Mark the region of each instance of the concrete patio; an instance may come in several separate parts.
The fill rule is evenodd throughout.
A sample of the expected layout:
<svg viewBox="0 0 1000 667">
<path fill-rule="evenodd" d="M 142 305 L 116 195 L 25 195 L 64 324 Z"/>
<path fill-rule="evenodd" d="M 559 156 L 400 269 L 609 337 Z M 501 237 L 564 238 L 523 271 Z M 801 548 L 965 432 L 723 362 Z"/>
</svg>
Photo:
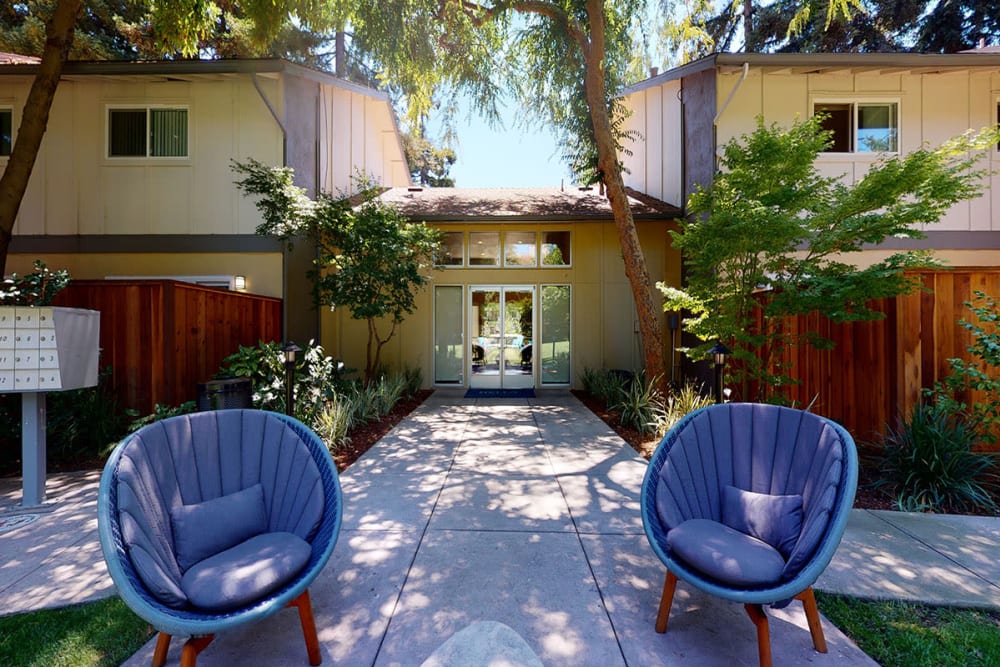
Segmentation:
<svg viewBox="0 0 1000 667">
<path fill-rule="evenodd" d="M 665 572 L 643 536 L 637 496 L 646 464 L 601 421 L 568 393 L 543 394 L 539 399 L 473 401 L 440 390 L 341 476 L 345 499 L 344 527 L 332 559 L 311 590 L 325 665 L 420 665 L 442 642 L 476 621 L 498 621 L 515 629 L 546 665 L 757 665 L 755 629 L 740 606 L 709 597 L 680 584 L 666 635 L 652 629 Z M 1000 567 L 993 556 L 1000 547 L 1000 527 L 995 519 L 967 518 L 936 526 L 905 513 L 854 511 L 843 546 L 816 588 L 857 594 L 1000 608 Z M 78 602 L 113 593 L 96 545 L 95 485 L 89 477 L 70 495 L 61 495 L 58 476 L 49 482 L 54 510 L 28 525 L 0 536 L 0 614 Z M 297 614 L 290 610 L 258 624 L 219 637 L 198 659 L 202 666 L 236 664 L 307 665 Z M 815 653 L 799 603 L 782 610 L 770 610 L 773 654 L 777 664 L 875 665 L 835 627 L 824 621 L 829 654 Z M 152 657 L 152 642 L 124 664 L 147 667 Z M 180 643 L 175 641 L 169 664 L 178 664 Z M 1 488 L 3 503 L 14 497 L 9 484 Z"/>
</svg>

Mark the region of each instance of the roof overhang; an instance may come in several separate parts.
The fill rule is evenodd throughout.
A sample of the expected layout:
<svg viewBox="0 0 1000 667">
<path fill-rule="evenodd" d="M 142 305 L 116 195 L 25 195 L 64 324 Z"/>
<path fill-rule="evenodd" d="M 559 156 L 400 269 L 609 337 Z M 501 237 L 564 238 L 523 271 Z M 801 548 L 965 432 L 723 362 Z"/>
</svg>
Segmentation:
<svg viewBox="0 0 1000 667">
<path fill-rule="evenodd" d="M 711 55 L 673 69 L 628 87 L 623 92 L 623 96 L 708 70 L 716 70 L 723 74 L 741 72 L 746 63 L 751 69 L 762 70 L 769 74 L 787 74 L 791 75 L 814 74 L 933 74 L 973 70 L 1000 72 L 1000 52 L 981 51 L 949 54 L 895 53 L 836 53 L 814 54 L 790 53 L 764 54 L 743 54 L 723 53 Z"/>
<path fill-rule="evenodd" d="M 276 78 L 283 73 L 365 95 L 376 99 L 389 101 L 387 93 L 343 79 L 331 74 L 282 59 L 267 58 L 262 59 L 174 60 L 140 61 L 66 61 L 61 77 L 66 80 L 125 79 L 156 82 L 190 82 L 227 79 L 251 75 Z M 41 69 L 39 64 L 0 64 L 0 76 L 17 76 L 32 77 Z"/>
<path fill-rule="evenodd" d="M 395 207 L 412 220 L 437 223 L 494 223 L 585 222 L 609 222 L 614 220 L 609 201 L 595 190 L 572 188 L 562 190 L 558 188 L 390 188 L 380 194 L 382 201 Z M 677 207 L 629 189 L 629 202 L 635 220 L 670 222 L 683 214 Z"/>
</svg>

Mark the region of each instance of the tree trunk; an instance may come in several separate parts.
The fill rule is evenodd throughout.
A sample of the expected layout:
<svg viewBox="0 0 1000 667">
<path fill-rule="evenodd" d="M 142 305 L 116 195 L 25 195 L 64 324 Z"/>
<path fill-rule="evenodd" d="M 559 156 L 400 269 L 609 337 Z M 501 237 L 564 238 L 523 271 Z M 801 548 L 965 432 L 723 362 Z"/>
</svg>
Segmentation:
<svg viewBox="0 0 1000 667">
<path fill-rule="evenodd" d="M 591 36 L 589 48 L 584 48 L 584 57 L 586 65 L 585 84 L 586 95 L 598 151 L 598 167 L 601 172 L 616 225 L 627 277 L 631 287 L 637 311 L 646 376 L 650 380 L 655 379 L 664 395 L 667 381 L 663 350 L 663 335 L 659 312 L 653 299 L 651 282 L 626 193 L 608 109 L 604 75 L 604 13 L 602 0 L 588 0 L 587 7 Z"/>
<path fill-rule="evenodd" d="M 82 5 L 82 0 L 59 0 L 55 10 L 46 27 L 46 42 L 39 68 L 24 106 L 15 144 L 0 182 L 0 277 L 6 273 L 6 261 L 14 224 L 36 160 L 42 139 L 45 133 L 50 110 L 73 37 L 76 21 Z"/>
</svg>

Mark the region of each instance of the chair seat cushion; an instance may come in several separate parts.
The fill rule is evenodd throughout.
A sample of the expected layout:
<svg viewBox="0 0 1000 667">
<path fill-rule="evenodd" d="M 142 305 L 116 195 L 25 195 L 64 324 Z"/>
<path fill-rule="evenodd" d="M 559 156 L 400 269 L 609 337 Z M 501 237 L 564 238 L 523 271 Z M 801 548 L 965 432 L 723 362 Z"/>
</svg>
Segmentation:
<svg viewBox="0 0 1000 667">
<path fill-rule="evenodd" d="M 776 549 L 786 560 L 793 551 L 799 538 L 803 521 L 803 501 L 801 495 L 774 495 L 751 492 L 727 485 L 723 491 L 722 523 L 742 533 L 758 538 Z"/>
<path fill-rule="evenodd" d="M 182 578 L 181 587 L 193 606 L 210 611 L 224 611 L 237 608 L 256 601 L 277 590 L 296 576 L 309 561 L 311 554 L 311 545 L 292 533 L 278 532 L 257 535 L 233 547 L 199 562 L 189 568 Z"/>
<path fill-rule="evenodd" d="M 785 561 L 777 550 L 763 541 L 735 530 L 721 523 L 704 519 L 694 519 L 683 522 L 667 533 L 667 545 L 675 557 L 691 568 L 724 585 L 747 587 L 761 587 L 777 583 L 781 577 Z"/>
<path fill-rule="evenodd" d="M 266 531 L 268 525 L 262 485 L 257 484 L 240 491 L 195 504 L 179 506 L 170 511 L 174 537 L 174 550 L 178 565 L 183 572 L 196 563 L 239 544 Z"/>
</svg>

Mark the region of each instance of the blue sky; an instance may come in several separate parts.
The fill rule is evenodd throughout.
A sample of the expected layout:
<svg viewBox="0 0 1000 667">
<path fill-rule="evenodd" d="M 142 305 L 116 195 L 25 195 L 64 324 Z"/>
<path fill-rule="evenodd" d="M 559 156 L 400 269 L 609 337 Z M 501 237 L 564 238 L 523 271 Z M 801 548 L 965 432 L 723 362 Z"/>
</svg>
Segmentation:
<svg viewBox="0 0 1000 667">
<path fill-rule="evenodd" d="M 517 110 L 510 104 L 503 111 L 504 128 L 493 128 L 477 114 L 468 115 L 463 108 L 455 118 L 459 144 L 455 146 L 457 160 L 451 171 L 458 187 L 559 187 L 561 179 L 570 182 L 567 169 L 561 164 L 558 147 L 552 134 L 544 129 L 526 130 L 517 123 Z"/>
</svg>

